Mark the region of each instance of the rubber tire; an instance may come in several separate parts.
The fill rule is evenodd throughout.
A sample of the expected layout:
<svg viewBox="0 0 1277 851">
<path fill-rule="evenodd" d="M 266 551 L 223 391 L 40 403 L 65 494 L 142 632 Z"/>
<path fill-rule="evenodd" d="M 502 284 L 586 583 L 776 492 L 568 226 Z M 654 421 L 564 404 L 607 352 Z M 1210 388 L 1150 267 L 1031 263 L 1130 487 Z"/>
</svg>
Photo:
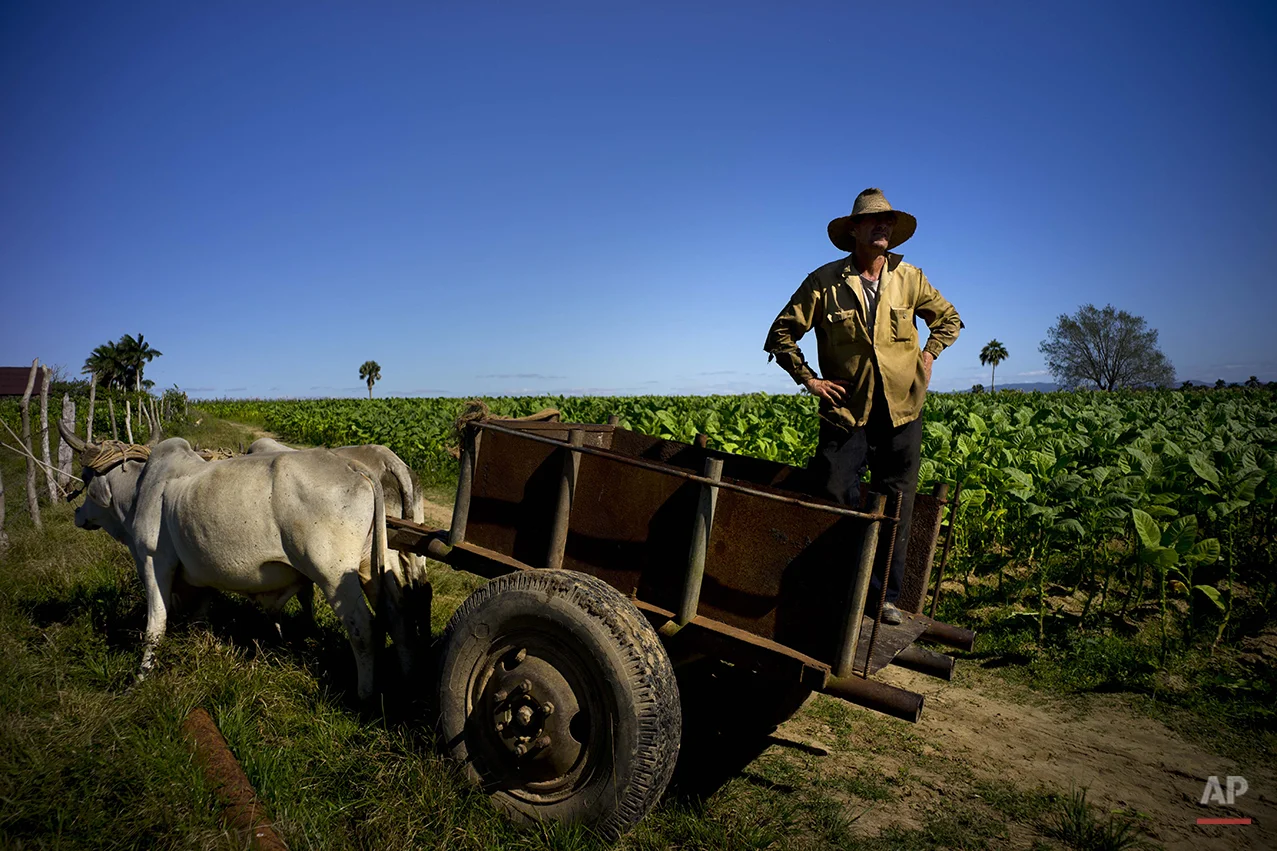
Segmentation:
<svg viewBox="0 0 1277 851">
<path fill-rule="evenodd" d="M 681 707 L 673 668 L 656 632 L 629 599 L 600 579 L 570 570 L 535 570 L 509 574 L 495 579 L 475 591 L 453 615 L 440 641 L 437 693 L 438 730 L 445 752 L 462 763 L 468 780 L 490 791 L 493 802 L 519 822 L 546 820 L 586 824 L 611 841 L 626 833 L 659 801 L 675 768 L 681 736 Z M 510 792 L 510 771 L 503 774 L 481 764 L 486 743 L 475 739 L 487 730 L 476 712 L 475 724 L 470 717 L 476 683 L 503 633 L 530 628 L 551 634 L 594 683 L 608 719 L 589 719 L 590 730 L 611 730 L 611 734 L 590 737 L 606 739 L 588 759 L 590 769 L 562 800 L 536 804 Z"/>
</svg>

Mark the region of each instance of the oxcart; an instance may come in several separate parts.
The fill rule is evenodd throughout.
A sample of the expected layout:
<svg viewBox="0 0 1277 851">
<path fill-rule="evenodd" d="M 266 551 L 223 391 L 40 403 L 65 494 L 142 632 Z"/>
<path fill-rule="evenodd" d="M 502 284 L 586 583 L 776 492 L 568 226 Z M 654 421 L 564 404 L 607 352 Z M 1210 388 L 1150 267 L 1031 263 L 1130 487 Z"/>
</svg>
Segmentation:
<svg viewBox="0 0 1277 851">
<path fill-rule="evenodd" d="M 678 683 L 732 721 L 737 732 L 764 733 L 797 709 L 813 690 L 910 721 L 920 719 L 923 697 L 873 679 L 885 665 L 896 664 L 949 679 L 954 659 L 913 643 L 920 638 L 969 650 L 974 634 L 921 615 L 946 493 L 918 494 L 899 626 L 886 625 L 862 613 L 879 609 L 869 595 L 876 551 L 895 542 L 896 507 L 877 495 L 859 511 L 805 496 L 797 468 L 713 450 L 700 437 L 695 445 L 659 439 L 609 425 L 486 419 L 466 424 L 453 520 L 448 531 L 392 520 L 391 545 L 491 578 L 456 610 L 438 646 L 437 711 L 443 746 L 503 809 L 520 818 L 582 821 L 614 836 L 636 823 L 665 791 L 678 758 L 683 715 Z M 681 672 L 707 668 L 716 672 L 691 690 Z"/>
</svg>

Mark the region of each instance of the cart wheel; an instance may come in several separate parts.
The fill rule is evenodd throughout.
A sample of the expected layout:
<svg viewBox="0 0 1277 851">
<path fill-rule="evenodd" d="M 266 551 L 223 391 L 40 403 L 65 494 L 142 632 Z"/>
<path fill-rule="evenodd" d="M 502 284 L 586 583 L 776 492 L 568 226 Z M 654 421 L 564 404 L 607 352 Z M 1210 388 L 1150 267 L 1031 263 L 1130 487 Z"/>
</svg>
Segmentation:
<svg viewBox="0 0 1277 851">
<path fill-rule="evenodd" d="M 585 574 L 561 570 L 534 570 L 501 576 L 475 591 L 455 613 L 442 636 L 438 688 L 439 729 L 446 752 L 463 763 L 468 778 L 488 791 L 497 805 L 521 821 L 549 820 L 585 823 L 614 839 L 636 824 L 661 797 L 676 763 L 681 733 L 681 710 L 673 669 L 655 631 L 630 601 L 605 582 Z"/>
</svg>

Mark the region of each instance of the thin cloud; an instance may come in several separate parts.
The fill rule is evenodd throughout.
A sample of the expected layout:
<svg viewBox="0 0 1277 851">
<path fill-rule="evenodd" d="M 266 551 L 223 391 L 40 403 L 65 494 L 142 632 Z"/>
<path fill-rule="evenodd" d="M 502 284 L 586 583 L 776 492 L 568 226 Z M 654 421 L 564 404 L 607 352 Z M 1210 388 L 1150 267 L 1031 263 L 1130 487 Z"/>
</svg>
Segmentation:
<svg viewBox="0 0 1277 851">
<path fill-rule="evenodd" d="M 566 380 L 566 376 L 535 374 L 487 374 L 475 376 L 479 379 L 525 380 Z"/>
</svg>

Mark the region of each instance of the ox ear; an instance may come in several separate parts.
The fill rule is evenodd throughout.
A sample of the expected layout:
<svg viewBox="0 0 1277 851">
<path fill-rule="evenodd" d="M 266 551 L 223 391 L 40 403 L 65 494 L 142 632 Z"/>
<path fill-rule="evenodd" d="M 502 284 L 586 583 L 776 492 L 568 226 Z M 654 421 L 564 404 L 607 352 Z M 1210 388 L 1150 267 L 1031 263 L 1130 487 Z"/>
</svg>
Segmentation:
<svg viewBox="0 0 1277 851">
<path fill-rule="evenodd" d="M 88 444 L 83 440 L 79 439 L 71 429 L 60 419 L 58 423 L 59 432 L 63 440 L 77 452 L 83 452 Z"/>
</svg>

